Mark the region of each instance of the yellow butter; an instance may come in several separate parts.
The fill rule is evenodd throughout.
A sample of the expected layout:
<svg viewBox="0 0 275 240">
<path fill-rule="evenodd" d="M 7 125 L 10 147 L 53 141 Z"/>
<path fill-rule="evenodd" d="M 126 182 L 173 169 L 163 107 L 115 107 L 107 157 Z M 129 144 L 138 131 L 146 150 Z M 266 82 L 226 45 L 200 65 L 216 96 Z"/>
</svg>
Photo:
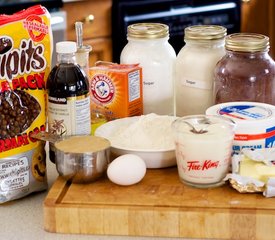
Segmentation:
<svg viewBox="0 0 275 240">
<path fill-rule="evenodd" d="M 275 166 L 269 166 L 262 162 L 253 161 L 246 157 L 244 157 L 240 164 L 239 174 L 242 176 L 250 177 L 266 183 L 269 177 L 275 177 Z"/>
</svg>

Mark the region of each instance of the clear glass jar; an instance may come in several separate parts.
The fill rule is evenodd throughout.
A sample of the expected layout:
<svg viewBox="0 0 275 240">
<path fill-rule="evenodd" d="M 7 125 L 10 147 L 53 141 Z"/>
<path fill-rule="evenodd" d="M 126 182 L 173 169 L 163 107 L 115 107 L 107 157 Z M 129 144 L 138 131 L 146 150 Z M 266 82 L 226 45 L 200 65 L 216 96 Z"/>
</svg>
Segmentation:
<svg viewBox="0 0 275 240">
<path fill-rule="evenodd" d="M 227 32 L 225 27 L 214 25 L 196 25 L 185 28 L 185 45 L 178 54 L 176 61 L 176 81 L 175 85 L 176 105 L 176 115 L 181 116 L 197 114 L 204 114 L 207 108 L 213 105 L 214 101 L 213 96 L 213 73 L 216 63 L 225 55 L 224 42 L 224 38 Z"/>
<path fill-rule="evenodd" d="M 120 60 L 121 64 L 132 64 L 139 63 L 142 68 L 143 88 L 143 109 L 144 114 L 153 113 L 159 114 L 174 115 L 174 67 L 176 56 L 175 51 L 168 41 L 169 37 L 169 28 L 166 24 L 152 23 L 139 23 L 128 26 L 127 35 L 128 42 L 121 53 Z"/>
<path fill-rule="evenodd" d="M 237 101 L 262 102 L 275 105 L 275 64 L 268 52 L 269 48 L 269 37 L 260 34 L 250 33 L 235 33 L 227 36 L 225 42 L 226 54 L 216 66 L 214 74 L 214 90 L 215 104 L 219 103 Z"/>
</svg>

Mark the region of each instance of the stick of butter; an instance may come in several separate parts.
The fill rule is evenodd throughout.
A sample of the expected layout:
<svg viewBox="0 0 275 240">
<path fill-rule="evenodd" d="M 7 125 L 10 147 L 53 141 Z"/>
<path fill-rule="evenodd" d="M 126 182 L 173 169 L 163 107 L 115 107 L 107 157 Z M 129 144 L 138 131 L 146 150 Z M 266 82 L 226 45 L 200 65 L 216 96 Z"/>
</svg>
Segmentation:
<svg viewBox="0 0 275 240">
<path fill-rule="evenodd" d="M 239 171 L 239 175 L 244 176 L 251 177 L 258 180 L 262 181 L 266 183 L 270 177 L 275 177 L 275 165 L 268 165 L 263 162 L 256 161 L 251 159 L 244 155 L 244 156 L 241 162 L 240 160 Z"/>
</svg>

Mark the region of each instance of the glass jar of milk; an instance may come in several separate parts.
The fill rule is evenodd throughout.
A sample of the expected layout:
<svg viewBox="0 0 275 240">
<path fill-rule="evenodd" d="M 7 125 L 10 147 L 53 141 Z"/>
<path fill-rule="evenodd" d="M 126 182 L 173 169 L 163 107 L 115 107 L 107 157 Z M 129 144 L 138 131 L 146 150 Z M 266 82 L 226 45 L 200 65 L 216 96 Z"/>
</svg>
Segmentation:
<svg viewBox="0 0 275 240">
<path fill-rule="evenodd" d="M 182 116 L 194 114 L 204 114 L 207 108 L 214 104 L 213 90 L 214 72 L 215 65 L 225 54 L 224 41 L 227 31 L 224 27 L 216 25 L 196 25 L 185 28 L 185 36 L 184 40 L 186 44 L 180 51 L 176 60 L 176 80 L 175 84 L 176 106 L 176 116 Z"/>
<path fill-rule="evenodd" d="M 154 113 L 162 115 L 174 115 L 174 75 L 176 54 L 173 48 L 168 42 L 169 36 L 169 28 L 167 25 L 158 23 L 138 23 L 127 26 L 127 36 L 128 42 L 121 53 L 120 60 L 121 64 L 130 64 L 139 63 L 142 68 L 143 88 L 143 110 L 144 114 Z"/>
</svg>

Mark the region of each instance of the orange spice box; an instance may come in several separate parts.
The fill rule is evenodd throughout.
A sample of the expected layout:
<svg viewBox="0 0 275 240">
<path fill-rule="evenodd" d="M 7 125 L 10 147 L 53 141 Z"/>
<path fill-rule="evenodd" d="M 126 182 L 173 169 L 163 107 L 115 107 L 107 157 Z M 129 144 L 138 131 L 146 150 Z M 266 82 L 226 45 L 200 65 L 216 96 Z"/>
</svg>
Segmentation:
<svg viewBox="0 0 275 240">
<path fill-rule="evenodd" d="M 137 64 L 119 64 L 102 62 L 98 62 L 95 66 L 89 69 L 90 81 L 91 109 L 91 114 L 103 114 L 108 121 L 111 120 L 126 117 L 142 115 L 143 113 L 143 102 L 142 79 L 142 68 Z"/>
</svg>

